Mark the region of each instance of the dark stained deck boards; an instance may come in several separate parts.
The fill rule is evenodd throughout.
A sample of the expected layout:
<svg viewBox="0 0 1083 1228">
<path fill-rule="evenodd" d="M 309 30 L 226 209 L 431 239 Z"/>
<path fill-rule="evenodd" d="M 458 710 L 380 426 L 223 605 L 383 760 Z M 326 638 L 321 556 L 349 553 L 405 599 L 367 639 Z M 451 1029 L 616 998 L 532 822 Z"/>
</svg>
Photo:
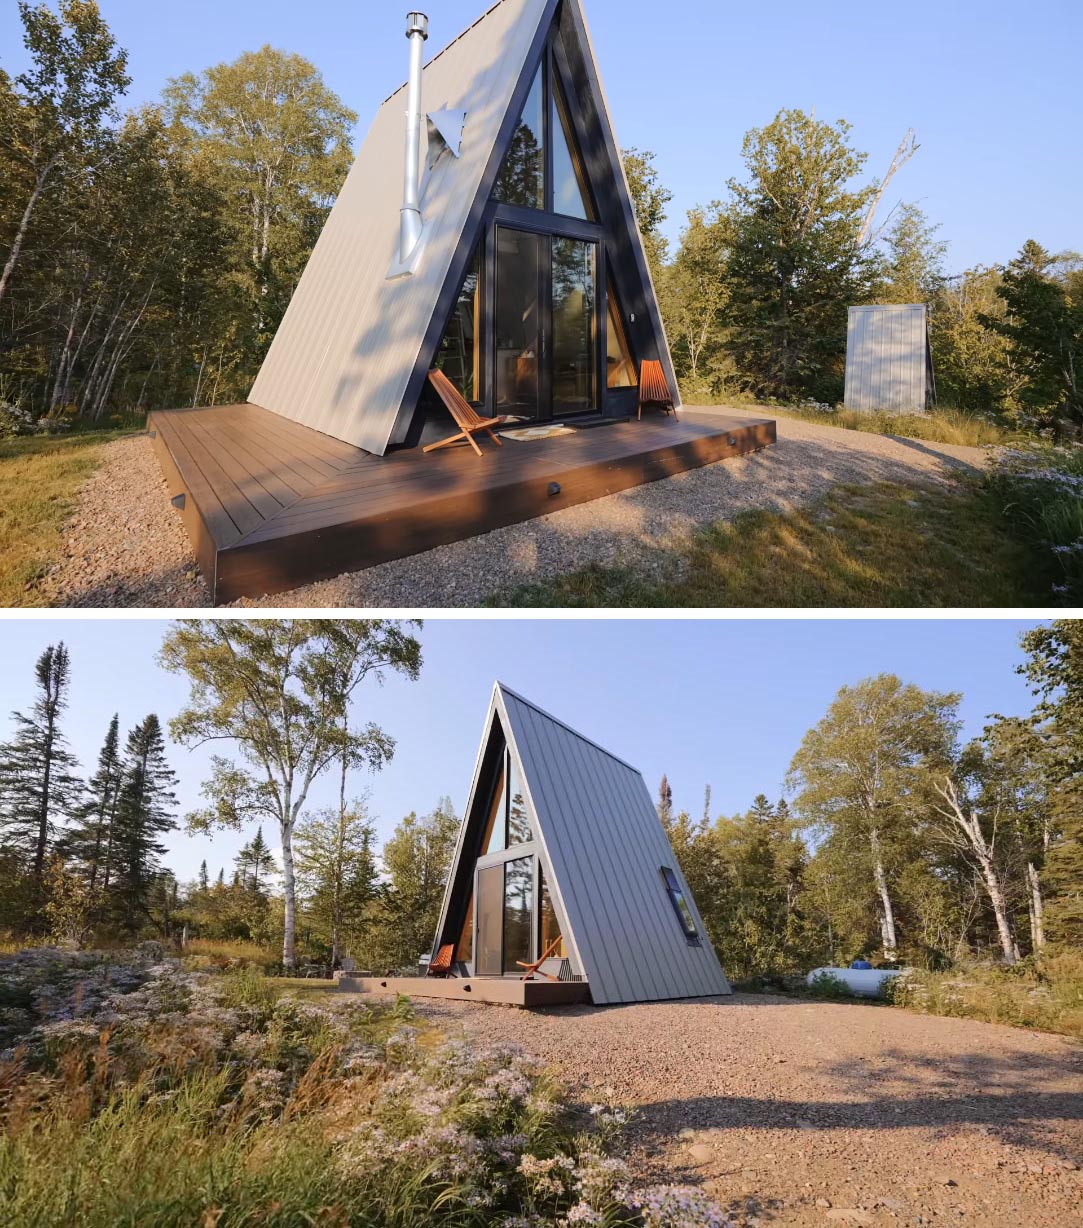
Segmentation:
<svg viewBox="0 0 1083 1228">
<path fill-rule="evenodd" d="M 773 421 L 719 412 L 681 411 L 680 421 L 657 415 L 532 442 L 506 439 L 500 448 L 485 440 L 481 460 L 467 446 L 426 454 L 419 449 L 401 450 L 380 459 L 254 405 L 152 412 L 147 421 L 172 495 L 177 503 L 216 602 L 260 596 L 419 552 L 767 446 L 776 440 Z M 557 496 L 548 494 L 551 481 L 561 484 Z"/>
</svg>

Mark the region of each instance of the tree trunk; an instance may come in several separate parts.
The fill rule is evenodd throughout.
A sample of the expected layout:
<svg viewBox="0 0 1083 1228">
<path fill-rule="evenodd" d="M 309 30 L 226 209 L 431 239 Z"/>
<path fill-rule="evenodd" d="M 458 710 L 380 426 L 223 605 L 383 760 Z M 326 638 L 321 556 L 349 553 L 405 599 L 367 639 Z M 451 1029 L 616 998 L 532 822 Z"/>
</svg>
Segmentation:
<svg viewBox="0 0 1083 1228">
<path fill-rule="evenodd" d="M 0 302 L 2 302 L 18 261 L 34 210 L 42 194 L 47 179 L 56 165 L 57 158 L 54 154 L 46 163 L 37 177 L 34 188 L 25 208 L 16 233 L 7 262 L 0 277 Z"/>
<path fill-rule="evenodd" d="M 1032 944 L 1032 953 L 1037 956 L 1041 954 L 1045 944 L 1044 929 L 1044 908 L 1039 874 L 1037 869 L 1032 862 L 1028 860 L 1026 868 Z"/>
<path fill-rule="evenodd" d="M 883 951 L 885 959 L 892 961 L 897 957 L 897 939 L 893 905 L 888 886 L 882 858 L 879 832 L 875 828 L 870 831 L 870 842 L 873 858 L 873 871 L 876 888 L 880 901 L 880 923 Z"/>
<path fill-rule="evenodd" d="M 280 833 L 282 849 L 284 896 L 284 927 L 282 961 L 284 968 L 293 969 L 296 962 L 295 932 L 296 928 L 296 903 L 294 861 L 292 849 L 292 835 L 295 818 L 292 805 L 292 787 L 287 782 L 284 792 Z"/>
<path fill-rule="evenodd" d="M 50 716 L 48 720 L 45 747 L 45 755 L 42 782 L 42 788 L 34 866 L 34 880 L 40 890 L 42 885 L 48 838 L 48 824 L 51 795 L 51 781 L 55 732 L 54 718 Z"/>
<path fill-rule="evenodd" d="M 1004 959 L 1008 965 L 1013 965 L 1017 962 L 1015 945 L 1013 940 L 1004 891 L 995 867 L 991 861 L 983 858 L 982 867 L 983 877 L 988 895 L 995 914 L 999 939 Z"/>
</svg>

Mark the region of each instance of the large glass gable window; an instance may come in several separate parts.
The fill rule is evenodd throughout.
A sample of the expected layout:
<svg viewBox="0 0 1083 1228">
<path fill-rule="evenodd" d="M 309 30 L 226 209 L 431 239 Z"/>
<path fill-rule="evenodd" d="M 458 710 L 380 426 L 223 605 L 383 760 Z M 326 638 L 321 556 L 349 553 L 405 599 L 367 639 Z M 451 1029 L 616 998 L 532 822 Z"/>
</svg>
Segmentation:
<svg viewBox="0 0 1083 1228">
<path fill-rule="evenodd" d="M 542 68 L 538 69 L 493 191 L 495 199 L 509 204 L 538 209 L 545 208 L 544 181 L 544 101 Z"/>
<path fill-rule="evenodd" d="M 546 73 L 547 56 L 536 74 L 493 190 L 493 198 L 502 203 L 551 212 L 588 221 L 596 220 L 591 204 L 584 166 L 576 142 L 566 95 L 555 71 Z M 551 166 L 551 184 L 546 181 Z"/>
</svg>

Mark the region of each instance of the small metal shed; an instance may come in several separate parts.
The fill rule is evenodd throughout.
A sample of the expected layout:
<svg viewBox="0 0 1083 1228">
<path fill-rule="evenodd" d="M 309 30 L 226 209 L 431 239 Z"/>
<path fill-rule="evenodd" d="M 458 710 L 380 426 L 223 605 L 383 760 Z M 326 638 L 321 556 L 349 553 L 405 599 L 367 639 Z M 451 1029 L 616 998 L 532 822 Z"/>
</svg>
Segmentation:
<svg viewBox="0 0 1083 1228">
<path fill-rule="evenodd" d="M 926 304 L 891 304 L 886 305 L 852 306 L 848 309 L 847 348 L 844 403 L 848 409 L 863 411 L 924 412 L 935 403 L 935 389 Z"/>
</svg>

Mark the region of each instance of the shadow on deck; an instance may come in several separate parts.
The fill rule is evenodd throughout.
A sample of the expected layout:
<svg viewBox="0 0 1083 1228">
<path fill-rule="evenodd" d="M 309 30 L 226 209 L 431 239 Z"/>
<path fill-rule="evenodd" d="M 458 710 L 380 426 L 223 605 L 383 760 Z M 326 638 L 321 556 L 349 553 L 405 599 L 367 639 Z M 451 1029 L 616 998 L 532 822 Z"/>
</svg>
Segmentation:
<svg viewBox="0 0 1083 1228">
<path fill-rule="evenodd" d="M 257 406 L 241 405 L 151 412 L 148 427 L 174 505 L 180 512 L 215 604 L 272 594 L 437 547 L 768 446 L 776 440 L 774 421 L 722 411 L 681 411 L 680 422 L 658 414 L 528 442 L 507 439 L 499 449 L 487 440 L 480 460 L 466 445 L 428 454 L 412 448 L 377 457 Z"/>
</svg>

